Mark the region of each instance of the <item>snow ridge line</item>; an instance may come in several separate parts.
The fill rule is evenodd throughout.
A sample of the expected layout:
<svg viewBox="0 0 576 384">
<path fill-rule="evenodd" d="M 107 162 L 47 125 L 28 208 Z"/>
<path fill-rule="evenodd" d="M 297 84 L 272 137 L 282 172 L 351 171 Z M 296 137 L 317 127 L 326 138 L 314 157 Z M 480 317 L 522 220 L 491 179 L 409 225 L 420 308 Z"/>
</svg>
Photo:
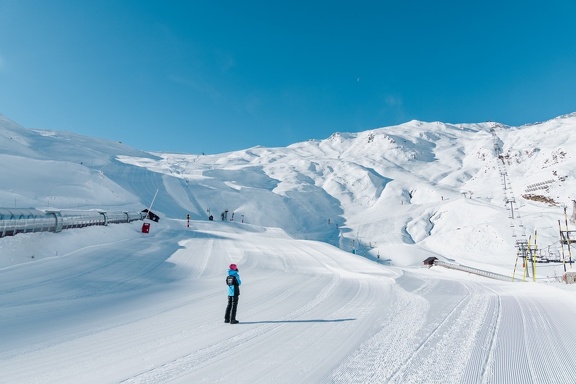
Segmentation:
<svg viewBox="0 0 576 384">
<path fill-rule="evenodd" d="M 224 353 L 264 334 L 272 331 L 282 326 L 282 323 L 278 323 L 264 324 L 260 326 L 239 334 L 231 338 L 219 342 L 196 352 L 180 357 L 161 366 L 142 373 L 120 382 L 129 384 L 136 383 L 149 383 L 153 384 L 170 380 L 180 377 L 197 367 L 207 363 L 210 360 Z M 341 281 L 338 275 L 333 275 L 331 282 L 325 286 L 325 287 L 315 299 L 291 314 L 288 320 L 297 318 L 310 311 L 327 298 L 334 289 Z"/>
<path fill-rule="evenodd" d="M 401 289 L 390 307 L 390 315 L 375 335 L 365 342 L 336 369 L 332 372 L 332 383 L 358 383 L 375 382 L 398 383 L 445 383 L 448 376 L 452 382 L 473 382 L 480 383 L 487 359 L 494 354 L 495 338 L 500 322 L 500 298 L 491 290 L 487 291 L 482 284 L 463 282 L 453 282 L 461 285 L 462 292 L 450 284 L 439 285 L 435 282 L 426 283 L 411 293 Z M 445 294 L 453 300 L 446 312 L 438 311 L 437 305 L 444 303 L 446 299 L 435 300 Z M 437 364 L 446 356 L 450 356 L 447 350 L 454 355 L 454 360 L 447 360 L 442 364 Z M 407 321 L 401 323 L 394 321 L 399 315 Z M 490 341 L 489 349 L 477 348 L 484 346 L 484 341 Z M 432 314 L 435 324 L 425 324 Z M 464 366 L 460 365 L 462 360 L 469 362 Z M 433 329 L 427 327 L 436 325 Z"/>
<path fill-rule="evenodd" d="M 446 316 L 446 321 L 438 328 L 444 328 L 429 340 L 422 352 L 415 355 L 407 374 L 402 375 L 402 382 L 417 383 L 445 383 L 447 377 L 451 377 L 451 382 L 462 382 L 467 383 L 478 382 L 482 363 L 483 351 L 477 352 L 478 341 L 484 328 L 485 317 L 478 314 L 487 314 L 492 305 L 491 295 L 487 295 L 478 289 L 478 285 L 465 285 L 464 286 L 468 292 L 463 306 Z M 464 365 L 457 363 L 461 361 L 469 362 Z M 427 367 L 424 369 L 419 369 L 415 367 Z M 438 364 L 441 360 L 444 363 Z"/>
<path fill-rule="evenodd" d="M 496 306 L 496 316 L 492 316 L 495 321 L 492 321 L 488 327 L 488 337 L 490 340 L 487 350 L 480 376 L 483 384 L 489 383 L 488 377 L 489 367 L 492 367 L 494 359 L 497 335 L 500 329 L 502 318 L 502 303 L 501 296 L 494 290 L 490 288 L 483 284 L 480 284 L 485 288 L 493 293 L 497 299 Z"/>
<path fill-rule="evenodd" d="M 469 294 L 463 297 L 445 317 L 430 333 L 424 340 L 422 340 L 415 350 L 411 354 L 395 371 L 389 378 L 391 382 L 402 374 L 406 368 L 428 344 L 434 337 L 436 337 L 440 329 L 450 320 L 451 320 L 455 313 L 460 312 L 460 309 L 466 305 L 470 300 L 470 292 L 467 286 Z"/>
<path fill-rule="evenodd" d="M 192 268 L 192 272 L 190 274 L 189 279 L 196 279 L 200 278 L 206 269 L 211 259 L 211 252 L 196 252 L 196 254 L 201 253 L 202 255 L 202 261 L 200 265 L 196 265 L 198 268 Z M 214 239 L 207 239 L 205 244 L 202 244 L 203 248 L 212 249 L 214 245 Z M 185 244 L 193 242 L 189 238 Z M 194 232 L 192 232 L 192 237 L 194 236 Z"/>
</svg>

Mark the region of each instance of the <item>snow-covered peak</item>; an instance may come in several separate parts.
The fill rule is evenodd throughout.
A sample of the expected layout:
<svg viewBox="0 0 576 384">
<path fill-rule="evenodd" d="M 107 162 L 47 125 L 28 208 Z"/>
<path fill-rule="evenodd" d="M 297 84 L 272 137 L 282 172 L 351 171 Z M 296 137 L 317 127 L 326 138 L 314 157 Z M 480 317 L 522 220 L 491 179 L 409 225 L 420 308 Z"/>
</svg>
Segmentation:
<svg viewBox="0 0 576 384">
<path fill-rule="evenodd" d="M 536 229 L 544 245 L 558 244 L 556 220 L 563 215 L 563 206 L 570 206 L 576 190 L 575 138 L 576 114 L 568 114 L 543 123 L 514 127 L 491 122 L 455 124 L 451 123 L 412 121 L 399 125 L 352 133 L 338 132 L 323 140 L 310 140 L 278 148 L 257 147 L 215 155 L 149 153 L 130 148 L 120 143 L 63 132 L 50 132 L 26 129 L 2 116 L 0 120 L 0 159 L 5 166 L 0 170 L 0 206 L 80 208 L 111 207 L 131 209 L 148 206 L 157 191 L 155 210 L 166 217 L 181 218 L 189 214 L 195 219 L 205 219 L 210 212 L 217 217 L 225 210 L 236 213 L 252 224 L 281 228 L 294 237 L 321 240 L 350 249 L 354 243 L 368 253 L 397 244 L 454 258 L 464 254 L 473 259 L 484 254 L 484 242 L 472 246 L 465 240 L 475 231 L 488 234 L 501 233 L 504 252 L 514 256 L 515 237 L 529 236 Z M 513 199 L 522 219 L 511 222 L 507 202 Z M 449 237 L 454 240 L 450 249 L 440 249 Z"/>
</svg>

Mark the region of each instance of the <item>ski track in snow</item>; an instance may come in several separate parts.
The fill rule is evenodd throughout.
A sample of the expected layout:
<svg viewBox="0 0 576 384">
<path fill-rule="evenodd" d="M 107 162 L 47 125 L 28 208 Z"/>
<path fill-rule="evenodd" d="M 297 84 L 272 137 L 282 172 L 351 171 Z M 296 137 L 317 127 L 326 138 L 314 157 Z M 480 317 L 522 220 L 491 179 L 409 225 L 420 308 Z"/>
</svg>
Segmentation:
<svg viewBox="0 0 576 384">
<path fill-rule="evenodd" d="M 293 382 L 293 376 L 286 379 L 285 370 L 274 370 L 275 362 L 295 360 L 304 378 L 306 372 L 314 372 L 317 362 L 298 356 L 309 356 L 301 352 L 310 349 L 317 349 L 316 341 L 348 327 L 347 323 L 369 315 L 374 305 L 366 305 L 366 301 L 372 296 L 375 285 L 360 281 L 344 279 L 337 274 L 314 274 L 303 284 L 293 286 L 274 296 L 274 302 L 283 303 L 301 292 L 321 288 L 311 301 L 291 312 L 283 315 L 281 319 L 268 321 L 244 322 L 236 327 L 251 327 L 244 332 L 168 362 L 158 367 L 123 381 L 127 383 L 151 383 L 181 380 L 189 382 L 188 374 L 195 371 L 194 382 L 208 382 L 225 381 L 226 372 L 214 371 L 213 366 L 235 354 L 245 354 L 251 344 L 259 346 L 266 340 L 270 340 L 271 347 L 267 347 L 270 359 L 265 363 L 261 360 L 243 362 L 242 366 L 245 371 L 252 372 L 250 382 Z M 282 336 L 282 329 L 289 325 L 310 325 L 302 329 L 298 338 L 286 338 Z M 264 313 L 271 304 L 267 301 L 252 308 L 255 313 Z M 327 303 L 331 303 L 330 297 L 338 297 L 342 305 L 338 307 Z M 237 371 L 228 374 L 232 381 L 237 375 Z M 320 310 L 324 316 L 314 316 Z M 340 348 L 336 343 L 332 343 L 334 348 Z M 286 259 L 290 265 L 290 256 Z M 212 327 L 222 326 L 218 324 Z"/>
<path fill-rule="evenodd" d="M 498 282 L 450 270 L 448 278 L 438 269 L 398 269 L 385 267 L 321 243 L 293 240 L 274 230 L 247 230 L 230 224 L 194 223 L 191 229 L 164 230 L 161 226 L 148 236 L 131 240 L 113 239 L 100 247 L 86 246 L 74 253 L 15 268 L 0 269 L 0 277 L 5 284 L 0 291 L 0 333 L 4 342 L 0 349 L 0 382 L 35 383 L 98 383 L 107 382 L 140 383 L 271 383 L 561 383 L 574 381 L 576 376 L 570 368 L 576 361 L 576 334 L 573 325 L 575 299 L 555 298 L 556 289 L 539 284 Z M 243 283 L 238 315 L 241 323 L 233 326 L 222 323 L 225 300 L 222 266 L 234 261 L 240 265 Z M 40 316 L 45 327 L 33 327 Z"/>
<path fill-rule="evenodd" d="M 257 328 L 212 345 L 209 347 L 186 356 L 183 356 L 160 367 L 124 381 L 126 383 L 156 383 L 171 380 L 203 364 L 207 364 L 209 360 L 224 354 L 234 348 L 246 343 L 247 341 L 261 337 L 266 334 L 273 331 L 281 326 L 280 322 L 277 323 L 265 324 Z M 337 279 L 333 279 L 314 300 L 303 307 L 289 315 L 285 321 L 290 321 L 299 318 L 304 315 L 316 306 L 330 294 L 338 282 Z M 278 297 L 278 301 L 283 301 L 294 292 L 286 291 L 283 295 Z"/>
<path fill-rule="evenodd" d="M 505 296 L 503 300 L 503 320 L 496 339 L 494 357 L 491 362 L 484 382 L 489 383 L 505 382 L 518 383 L 558 383 L 573 382 L 576 376 L 571 368 L 576 361 L 573 345 L 576 340 L 570 319 L 574 319 L 574 310 L 554 298 L 538 296 Z"/>
<path fill-rule="evenodd" d="M 369 382 L 410 383 L 561 383 L 573 381 L 576 376 L 569 367 L 573 365 L 576 354 L 570 347 L 576 336 L 568 318 L 560 315 L 563 304 L 548 309 L 545 297 L 535 298 L 520 296 L 503 297 L 493 288 L 484 283 L 464 281 L 430 280 L 412 292 L 396 292 L 394 305 L 389 309 L 392 313 L 388 321 L 381 324 L 381 330 L 366 341 L 333 373 L 333 383 L 364 383 Z M 393 321 L 396 316 L 403 321 Z M 453 297 L 442 297 L 443 293 Z"/>
<path fill-rule="evenodd" d="M 215 213 L 226 207 L 247 215 L 247 223 L 278 226 L 298 237 L 332 239 L 344 248 L 354 234 L 375 245 L 397 265 L 416 265 L 429 253 L 502 271 L 512 266 L 514 242 L 506 241 L 509 214 L 500 203 L 501 199 L 555 176 L 545 195 L 569 204 L 574 180 L 573 115 L 524 128 L 501 127 L 491 123 L 457 126 L 416 122 L 372 132 L 385 143 L 368 148 L 363 134 L 337 134 L 329 139 L 276 149 L 261 148 L 210 156 L 171 155 L 151 156 L 106 145 L 51 132 L 48 142 L 14 126 L 5 145 L 2 195 L 6 204 L 56 207 L 60 204 L 129 210 L 146 207 L 159 192 L 153 209 L 162 215 L 162 223 L 152 223 L 151 234 L 141 235 L 140 222 L 51 233 L 28 233 L 0 239 L 3 265 L 0 269 L 0 383 L 96 384 L 109 383 L 403 383 L 559 384 L 576 382 L 575 290 L 553 284 L 494 281 L 446 269 L 393 268 L 374 263 L 374 249 L 365 249 L 369 260 L 318 242 L 292 240 L 283 230 L 230 222 L 194 221 L 188 229 L 183 218 L 205 219 L 208 206 Z M 547 206 L 525 199 L 513 231 L 516 238 L 538 228 L 541 247 L 557 242 L 557 206 Z M 240 265 L 243 283 L 238 314 L 241 323 L 233 326 L 222 323 L 226 297 L 223 274 L 230 261 Z M 541 276 L 557 274 L 561 266 L 538 266 Z M 45 175 L 25 172 L 23 164 L 38 165 Z M 327 220 L 343 227 L 319 227 L 319 221 Z M 508 175 L 500 192 L 501 172 L 504 164 Z M 57 159 L 59 170 L 40 161 Z M 427 134 L 412 141 L 417 131 Z"/>
</svg>

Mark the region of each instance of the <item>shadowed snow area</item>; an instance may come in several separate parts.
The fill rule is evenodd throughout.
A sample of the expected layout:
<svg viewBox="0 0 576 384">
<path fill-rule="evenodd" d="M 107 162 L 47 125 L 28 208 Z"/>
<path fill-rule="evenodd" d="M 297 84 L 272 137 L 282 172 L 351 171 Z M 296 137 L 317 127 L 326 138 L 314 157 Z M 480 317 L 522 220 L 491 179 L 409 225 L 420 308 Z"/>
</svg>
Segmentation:
<svg viewBox="0 0 576 384">
<path fill-rule="evenodd" d="M 336 133 L 326 139 L 297 143 L 285 148 L 255 148 L 216 155 L 146 153 L 122 144 L 65 133 L 26 129 L 0 115 L 0 208 L 140 210 L 150 207 L 161 219 L 143 234 L 140 222 L 65 230 L 59 233 L 26 233 L 0 239 L 0 383 L 564 383 L 576 380 L 572 367 L 576 362 L 576 289 L 559 281 L 572 251 L 560 242 L 559 231 L 574 230 L 572 200 L 576 199 L 575 115 L 566 115 L 543 123 L 511 128 L 494 123 L 460 124 L 414 122 L 357 133 Z M 237 263 L 242 282 L 237 325 L 224 324 L 228 264 Z M 425 268 L 422 261 L 430 256 L 510 277 L 510 281 L 500 281 L 440 267 Z M 524 269 L 516 248 L 517 241 L 528 242 L 542 262 Z"/>
</svg>

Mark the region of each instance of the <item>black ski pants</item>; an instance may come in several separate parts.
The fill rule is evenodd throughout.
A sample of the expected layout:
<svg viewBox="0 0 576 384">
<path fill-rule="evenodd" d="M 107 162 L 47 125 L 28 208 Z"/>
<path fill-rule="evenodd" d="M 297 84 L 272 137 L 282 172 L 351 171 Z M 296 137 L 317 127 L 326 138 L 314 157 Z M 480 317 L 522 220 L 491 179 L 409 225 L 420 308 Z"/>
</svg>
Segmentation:
<svg viewBox="0 0 576 384">
<path fill-rule="evenodd" d="M 225 317 L 225 321 L 235 321 L 236 319 L 236 315 L 239 296 L 228 296 L 228 303 L 226 308 Z"/>
</svg>

